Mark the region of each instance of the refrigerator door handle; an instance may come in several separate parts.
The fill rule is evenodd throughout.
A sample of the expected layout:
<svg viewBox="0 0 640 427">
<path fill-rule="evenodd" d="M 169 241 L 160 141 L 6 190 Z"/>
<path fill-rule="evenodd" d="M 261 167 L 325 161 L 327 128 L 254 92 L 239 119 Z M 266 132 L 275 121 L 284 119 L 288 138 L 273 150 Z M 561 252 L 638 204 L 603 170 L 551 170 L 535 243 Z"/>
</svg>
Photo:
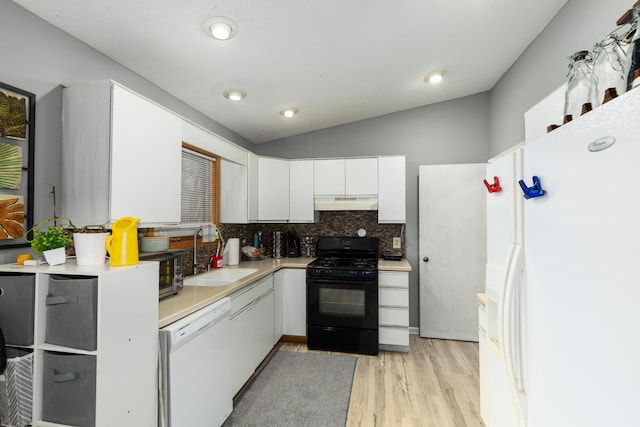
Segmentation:
<svg viewBox="0 0 640 427">
<path fill-rule="evenodd" d="M 489 193 L 494 193 L 502 191 L 502 190 L 498 176 L 494 176 L 494 182 L 495 183 L 491 184 L 485 179 L 484 178 L 484 183 Z"/>
<path fill-rule="evenodd" d="M 519 180 L 518 182 L 523 192 L 524 197 L 527 199 L 541 197 L 545 195 L 545 191 L 542 187 L 538 176 L 533 176 L 533 185 L 530 187 L 525 184 L 524 180 Z"/>
<path fill-rule="evenodd" d="M 521 300 L 522 296 L 522 281 L 524 269 L 524 248 L 520 245 L 516 245 L 512 248 L 513 252 L 503 288 L 502 303 L 499 322 L 500 326 L 499 330 L 503 359 L 514 401 L 522 418 L 526 421 L 526 395 L 525 388 L 522 343 L 522 305 Z"/>
</svg>

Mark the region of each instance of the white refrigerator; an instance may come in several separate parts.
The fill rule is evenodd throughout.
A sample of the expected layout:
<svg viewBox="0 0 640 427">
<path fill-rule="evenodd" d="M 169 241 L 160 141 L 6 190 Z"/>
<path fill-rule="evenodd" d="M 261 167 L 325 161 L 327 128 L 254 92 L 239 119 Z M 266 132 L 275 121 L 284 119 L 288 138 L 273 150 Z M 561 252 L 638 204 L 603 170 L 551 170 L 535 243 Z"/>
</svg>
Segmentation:
<svg viewBox="0 0 640 427">
<path fill-rule="evenodd" d="M 519 177 L 531 197 L 525 200 L 523 189 L 499 216 L 492 214 L 490 201 L 496 193 L 488 194 L 487 314 L 489 318 L 488 342 L 493 338 L 494 356 L 502 370 L 489 370 L 489 413 L 486 420 L 489 427 L 510 426 L 547 427 L 582 426 L 640 426 L 640 417 L 636 408 L 640 397 L 640 310 L 636 307 L 640 297 L 640 201 L 638 197 L 640 177 L 640 91 L 635 90 L 621 96 L 552 132 L 524 145 L 522 152 L 522 171 Z M 492 259 L 491 245 L 504 241 L 504 236 L 491 230 L 496 228 L 502 214 L 515 223 L 516 237 L 506 246 L 503 264 Z M 506 421 L 496 402 L 506 395 L 511 398 Z M 498 280 L 491 274 L 493 261 L 498 263 Z M 519 220 L 523 234 L 519 243 L 517 232 Z M 487 181 L 494 180 L 490 162 Z M 518 203 L 523 205 L 522 215 L 518 215 Z"/>
</svg>

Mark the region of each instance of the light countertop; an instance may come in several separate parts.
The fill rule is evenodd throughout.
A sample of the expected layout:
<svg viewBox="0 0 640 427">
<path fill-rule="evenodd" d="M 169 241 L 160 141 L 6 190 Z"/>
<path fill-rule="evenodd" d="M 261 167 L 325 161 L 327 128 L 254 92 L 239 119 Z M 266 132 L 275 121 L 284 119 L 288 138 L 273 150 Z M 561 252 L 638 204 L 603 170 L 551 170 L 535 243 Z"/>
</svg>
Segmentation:
<svg viewBox="0 0 640 427">
<path fill-rule="evenodd" d="M 245 261 L 236 266 L 224 266 L 228 269 L 241 268 L 254 268 L 258 271 L 225 286 L 210 287 L 206 286 L 185 286 L 179 294 L 162 299 L 159 304 L 159 329 L 215 302 L 254 282 L 259 279 L 282 268 L 297 268 L 304 269 L 316 258 L 301 257 L 299 258 L 286 258 L 278 259 L 268 258 L 257 261 Z M 380 271 L 411 271 L 411 267 L 406 259 L 399 261 L 388 261 L 380 259 L 378 266 Z"/>
</svg>

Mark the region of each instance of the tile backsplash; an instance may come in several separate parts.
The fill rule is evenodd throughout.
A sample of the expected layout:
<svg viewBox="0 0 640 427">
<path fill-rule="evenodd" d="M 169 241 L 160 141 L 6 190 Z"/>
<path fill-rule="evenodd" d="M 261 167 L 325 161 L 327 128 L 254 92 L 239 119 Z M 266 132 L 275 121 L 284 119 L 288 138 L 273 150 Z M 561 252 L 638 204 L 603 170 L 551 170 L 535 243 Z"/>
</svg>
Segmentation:
<svg viewBox="0 0 640 427">
<path fill-rule="evenodd" d="M 221 224 L 220 228 L 222 235 L 225 239 L 236 237 L 242 239 L 246 239 L 246 244 L 252 246 L 254 233 L 261 231 L 263 244 L 267 250 L 267 255 L 271 256 L 271 236 L 274 231 L 294 231 L 299 239 L 306 236 L 321 237 L 341 237 L 345 236 L 356 237 L 359 229 L 365 229 L 368 237 L 377 237 L 379 241 L 379 255 L 385 252 L 400 251 L 405 256 L 403 229 L 403 224 L 378 224 L 377 211 L 320 211 L 319 216 L 319 221 L 315 223 L 294 224 L 286 223 L 234 224 Z M 403 237 L 403 247 L 399 250 L 393 248 L 393 237 Z"/>
</svg>

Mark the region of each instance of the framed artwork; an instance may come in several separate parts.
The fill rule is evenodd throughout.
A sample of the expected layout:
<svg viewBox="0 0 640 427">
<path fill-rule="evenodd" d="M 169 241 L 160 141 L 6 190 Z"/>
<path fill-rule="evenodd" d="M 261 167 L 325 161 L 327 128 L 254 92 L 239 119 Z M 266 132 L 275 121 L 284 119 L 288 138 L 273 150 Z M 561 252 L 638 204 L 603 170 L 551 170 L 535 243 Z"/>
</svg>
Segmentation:
<svg viewBox="0 0 640 427">
<path fill-rule="evenodd" d="M 35 128 L 35 95 L 15 87 L 0 82 L 0 249 L 14 247 L 29 246 L 23 238 L 23 233 L 33 225 L 34 168 Z"/>
</svg>

